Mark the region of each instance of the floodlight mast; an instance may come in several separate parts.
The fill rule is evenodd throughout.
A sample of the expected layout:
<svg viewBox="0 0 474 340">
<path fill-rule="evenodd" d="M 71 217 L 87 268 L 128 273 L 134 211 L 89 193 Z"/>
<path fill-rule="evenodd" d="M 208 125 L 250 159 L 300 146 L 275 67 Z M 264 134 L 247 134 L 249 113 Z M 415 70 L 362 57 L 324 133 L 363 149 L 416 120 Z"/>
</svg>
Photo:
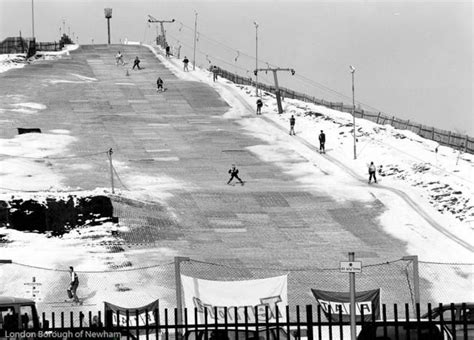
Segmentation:
<svg viewBox="0 0 474 340">
<path fill-rule="evenodd" d="M 163 38 L 161 46 L 164 48 L 166 48 L 167 44 L 166 37 L 166 33 L 164 27 L 164 23 L 174 23 L 175 21 L 175 19 L 169 20 L 159 20 L 150 15 L 148 15 L 149 19 L 148 20 L 149 23 L 159 23 L 160 25 L 161 31 L 161 35 Z"/>
</svg>

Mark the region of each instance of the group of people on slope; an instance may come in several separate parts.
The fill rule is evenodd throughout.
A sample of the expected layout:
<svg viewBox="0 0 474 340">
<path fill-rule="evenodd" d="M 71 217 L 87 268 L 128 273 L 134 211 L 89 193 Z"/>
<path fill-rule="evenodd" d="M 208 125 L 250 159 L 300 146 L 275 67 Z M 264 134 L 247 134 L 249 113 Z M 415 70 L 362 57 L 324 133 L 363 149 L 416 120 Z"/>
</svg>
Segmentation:
<svg viewBox="0 0 474 340">
<path fill-rule="evenodd" d="M 119 50 L 115 57 L 117 67 L 118 65 L 122 65 L 122 66 L 126 64 L 123 59 L 123 55 L 122 54 Z M 134 69 L 137 67 L 139 71 L 141 69 L 140 64 L 140 60 L 138 56 L 137 55 L 134 61 L 132 69 Z"/>
<path fill-rule="evenodd" d="M 320 130 L 320 133 L 318 137 L 319 143 L 319 150 L 321 154 L 326 154 L 325 146 L 326 140 L 326 136 L 323 130 Z M 368 167 L 369 177 L 369 185 L 373 181 L 377 184 L 376 174 L 377 170 L 373 162 L 371 162 Z M 296 135 L 295 130 L 296 119 L 293 114 L 289 119 L 290 127 L 289 131 L 289 135 Z M 258 98 L 256 102 L 256 108 L 257 106 L 256 113 L 257 115 L 261 115 L 261 110 L 263 106 L 263 102 L 261 98 Z"/>
</svg>

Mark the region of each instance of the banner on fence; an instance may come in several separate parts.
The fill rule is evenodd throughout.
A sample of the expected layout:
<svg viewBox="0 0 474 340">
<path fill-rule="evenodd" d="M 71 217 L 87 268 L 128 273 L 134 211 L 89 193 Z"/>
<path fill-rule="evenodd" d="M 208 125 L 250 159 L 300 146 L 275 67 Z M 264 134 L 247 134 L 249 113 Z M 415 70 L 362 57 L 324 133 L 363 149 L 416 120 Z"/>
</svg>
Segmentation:
<svg viewBox="0 0 474 340">
<path fill-rule="evenodd" d="M 106 317 L 106 326 L 110 325 L 117 326 L 119 325 L 124 326 L 128 324 L 131 328 L 132 327 L 137 326 L 156 325 L 155 311 L 159 309 L 159 300 L 157 300 L 145 306 L 134 308 L 127 308 L 121 307 L 104 301 L 104 309 Z M 127 322 L 127 313 L 128 315 L 128 323 Z"/>
<path fill-rule="evenodd" d="M 350 296 L 349 292 L 336 292 L 311 289 L 314 296 L 321 307 L 326 317 L 332 321 L 339 322 L 341 315 L 342 317 L 341 321 L 350 321 Z M 356 321 L 361 321 L 361 315 L 364 314 L 364 321 L 371 321 L 373 311 L 377 320 L 380 315 L 380 289 L 375 290 L 356 292 L 355 302 L 356 300 Z"/>
<path fill-rule="evenodd" d="M 286 319 L 286 307 L 288 303 L 287 294 L 287 275 L 276 277 L 263 279 L 239 281 L 214 281 L 199 279 L 181 275 L 184 297 L 185 307 L 192 311 L 196 308 L 198 312 L 198 321 L 205 322 L 204 316 L 206 312 L 209 322 L 215 322 L 216 318 L 218 323 L 222 323 L 226 321 L 230 323 L 243 323 L 246 321 L 251 323 L 264 321 L 268 318 L 269 321 L 275 321 L 277 318 L 282 321 Z"/>
</svg>

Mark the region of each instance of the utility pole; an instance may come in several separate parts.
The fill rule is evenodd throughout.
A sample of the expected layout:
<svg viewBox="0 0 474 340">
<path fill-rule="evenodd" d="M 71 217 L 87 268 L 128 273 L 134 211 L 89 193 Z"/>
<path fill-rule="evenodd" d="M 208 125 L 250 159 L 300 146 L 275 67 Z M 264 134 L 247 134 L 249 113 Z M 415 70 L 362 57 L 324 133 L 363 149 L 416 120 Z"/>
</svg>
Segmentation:
<svg viewBox="0 0 474 340">
<path fill-rule="evenodd" d="M 266 71 L 264 72 L 272 71 L 274 76 L 275 88 L 278 110 L 279 114 L 283 114 L 283 107 L 282 109 L 281 99 L 278 81 L 277 74 L 278 71 L 290 71 L 292 75 L 296 74 L 294 69 L 286 68 L 268 68 L 258 69 L 258 68 L 253 71 L 256 77 L 259 71 Z"/>
<path fill-rule="evenodd" d="M 112 148 L 110 148 L 107 153 L 108 154 L 110 169 L 111 187 L 112 193 L 116 193 L 114 191 L 114 180 L 113 169 L 112 156 L 113 152 Z"/>
<path fill-rule="evenodd" d="M 255 62 L 256 64 L 255 69 L 258 70 L 258 27 L 259 27 L 258 23 L 254 21 L 254 23 L 256 31 L 256 55 Z M 255 73 L 256 79 L 256 95 L 258 98 L 258 73 L 259 72 Z"/>
<path fill-rule="evenodd" d="M 352 66 L 350 66 L 350 68 L 352 76 L 352 99 L 353 103 L 352 107 L 353 125 L 353 140 L 354 156 L 354 160 L 358 159 L 357 158 L 356 147 L 356 134 L 355 115 L 355 95 L 354 82 L 354 78 L 355 68 Z"/>
<path fill-rule="evenodd" d="M 193 72 L 195 69 L 196 61 L 195 56 L 196 52 L 196 48 L 197 32 L 197 18 L 198 14 L 196 10 L 195 12 L 195 21 L 194 38 L 193 56 Z"/>
<path fill-rule="evenodd" d="M 110 20 L 112 16 L 112 8 L 105 8 L 104 10 L 106 20 L 107 19 L 108 37 L 108 43 L 110 46 L 111 41 L 110 34 Z"/>
<path fill-rule="evenodd" d="M 169 20 L 159 20 L 150 15 L 148 15 L 149 19 L 148 20 L 149 23 L 158 23 L 160 24 L 161 32 L 161 38 L 160 40 L 158 36 L 157 39 L 157 44 L 161 45 L 162 49 L 166 49 L 167 45 L 166 36 L 166 32 L 164 28 L 164 23 L 174 23 L 175 21 L 175 19 Z M 160 44 L 158 43 L 159 40 L 162 43 Z"/>
<path fill-rule="evenodd" d="M 32 14 L 32 36 L 33 40 L 35 38 L 34 23 L 34 0 L 31 0 Z"/>
</svg>

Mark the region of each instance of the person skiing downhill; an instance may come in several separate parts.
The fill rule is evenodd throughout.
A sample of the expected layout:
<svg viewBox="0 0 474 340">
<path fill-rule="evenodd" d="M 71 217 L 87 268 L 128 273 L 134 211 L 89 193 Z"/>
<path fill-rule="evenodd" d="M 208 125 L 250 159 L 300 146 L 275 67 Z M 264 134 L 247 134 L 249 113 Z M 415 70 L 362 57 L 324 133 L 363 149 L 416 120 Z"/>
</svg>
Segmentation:
<svg viewBox="0 0 474 340">
<path fill-rule="evenodd" d="M 236 167 L 235 164 L 232 164 L 232 166 L 229 170 L 228 172 L 231 176 L 227 184 L 230 184 L 233 179 L 236 178 L 243 186 L 244 184 L 244 182 L 240 179 L 238 175 L 239 171 Z"/>
<path fill-rule="evenodd" d="M 374 182 L 377 183 L 376 174 L 376 168 L 373 162 L 371 162 L 368 168 L 369 175 L 369 179 L 368 183 L 370 184 L 373 177 Z"/>
<path fill-rule="evenodd" d="M 136 69 L 134 68 L 137 67 L 139 71 L 141 69 L 140 65 L 138 64 L 140 64 L 140 60 L 138 56 L 137 56 L 134 61 L 134 63 L 132 69 Z"/>
<path fill-rule="evenodd" d="M 159 92 L 163 92 L 164 90 L 163 85 L 163 81 L 160 76 L 159 78 L 158 76 L 157 83 L 157 91 Z"/>
<path fill-rule="evenodd" d="M 125 65 L 124 61 L 123 60 L 123 56 L 119 50 L 116 56 L 116 65 L 118 66 L 120 62 L 121 65 Z"/>
</svg>

